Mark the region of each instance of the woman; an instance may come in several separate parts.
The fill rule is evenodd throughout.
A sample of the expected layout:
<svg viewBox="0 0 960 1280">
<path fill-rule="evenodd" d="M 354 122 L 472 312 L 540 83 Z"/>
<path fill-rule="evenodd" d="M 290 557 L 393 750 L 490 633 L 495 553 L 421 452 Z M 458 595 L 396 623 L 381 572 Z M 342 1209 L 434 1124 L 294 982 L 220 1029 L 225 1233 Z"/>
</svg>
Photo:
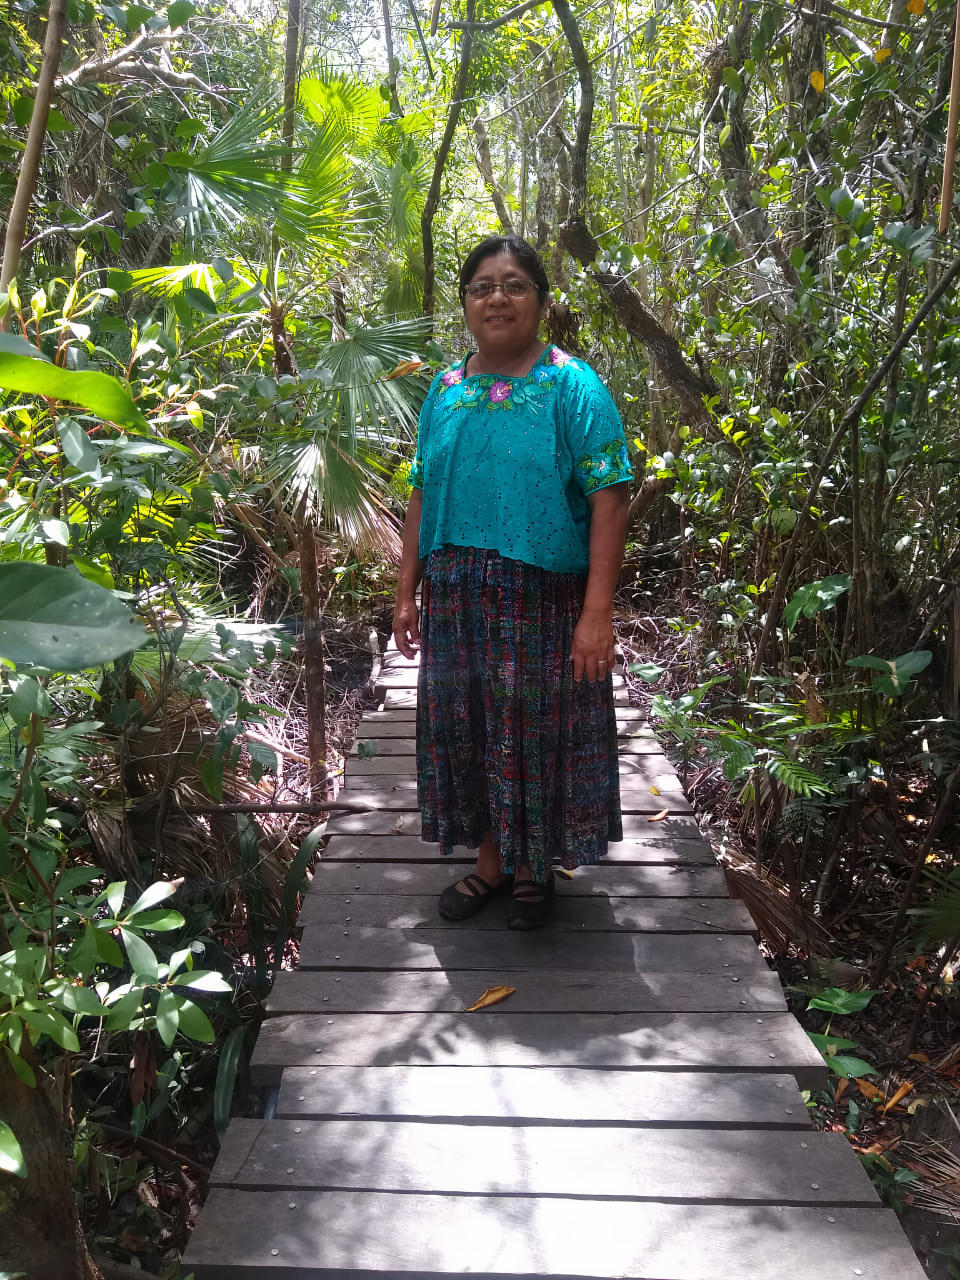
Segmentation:
<svg viewBox="0 0 960 1280">
<path fill-rule="evenodd" d="M 418 789 L 423 837 L 449 854 L 455 844 L 478 849 L 475 870 L 442 893 L 439 912 L 448 919 L 466 920 L 502 893 L 512 891 L 507 924 L 514 929 L 537 928 L 549 919 L 555 861 L 569 868 L 601 859 L 609 841 L 622 839 L 611 671 L 615 660 L 611 607 L 623 556 L 630 469 L 620 417 L 593 370 L 538 337 L 549 291 L 539 255 L 517 236 L 495 236 L 474 247 L 460 271 L 460 298 L 476 348 L 434 380 L 421 412 L 393 624 L 398 649 L 409 659 L 422 645 L 417 722 Z M 422 617 L 414 594 L 422 577 Z"/>
</svg>

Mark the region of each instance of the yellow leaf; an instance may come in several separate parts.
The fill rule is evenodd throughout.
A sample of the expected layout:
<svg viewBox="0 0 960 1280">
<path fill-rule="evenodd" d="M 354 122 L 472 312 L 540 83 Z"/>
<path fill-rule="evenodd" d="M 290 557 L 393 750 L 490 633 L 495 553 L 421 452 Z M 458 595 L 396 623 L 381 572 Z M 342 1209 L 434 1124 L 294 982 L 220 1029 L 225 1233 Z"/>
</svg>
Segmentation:
<svg viewBox="0 0 960 1280">
<path fill-rule="evenodd" d="M 823 74 L 820 70 L 811 71 L 810 78 L 810 84 L 817 93 L 822 93 L 825 87 L 825 79 Z"/>
<path fill-rule="evenodd" d="M 574 873 L 566 868 L 559 867 L 555 867 L 553 872 L 557 875 L 565 879 L 570 880 L 574 879 Z"/>
<path fill-rule="evenodd" d="M 884 1099 L 884 1095 L 878 1087 L 868 1080 L 864 1078 L 858 1078 L 855 1083 L 863 1096 L 872 1101 Z"/>
<path fill-rule="evenodd" d="M 649 822 L 658 822 L 664 820 L 668 814 L 668 809 L 664 809 L 646 819 Z"/>
<path fill-rule="evenodd" d="M 883 1108 L 882 1113 L 884 1115 L 893 1107 L 903 1100 L 914 1089 L 914 1085 L 909 1082 L 904 1082 L 891 1097 Z"/>
<path fill-rule="evenodd" d="M 473 1012 L 501 1002 L 507 999 L 516 991 L 515 987 L 500 985 L 489 988 L 470 1006 L 464 1011 Z"/>
<path fill-rule="evenodd" d="M 928 1054 L 920 1052 L 909 1053 L 908 1058 L 913 1061 L 920 1063 L 929 1063 L 931 1060 Z"/>
<path fill-rule="evenodd" d="M 917 16 L 921 15 L 923 13 L 925 6 L 925 0 L 907 0 L 907 4 L 906 7 L 909 12 Z"/>
<path fill-rule="evenodd" d="M 661 793 L 659 789 L 655 784 L 650 784 L 649 791 L 652 795 L 659 796 Z"/>
<path fill-rule="evenodd" d="M 416 372 L 423 366 L 423 362 L 418 360 L 405 360 L 399 362 L 396 367 L 384 376 L 385 381 L 401 377 Z"/>
<path fill-rule="evenodd" d="M 882 63 L 891 56 L 892 52 L 891 48 L 884 47 L 876 50 L 874 54 L 874 60 L 878 63 Z"/>
</svg>

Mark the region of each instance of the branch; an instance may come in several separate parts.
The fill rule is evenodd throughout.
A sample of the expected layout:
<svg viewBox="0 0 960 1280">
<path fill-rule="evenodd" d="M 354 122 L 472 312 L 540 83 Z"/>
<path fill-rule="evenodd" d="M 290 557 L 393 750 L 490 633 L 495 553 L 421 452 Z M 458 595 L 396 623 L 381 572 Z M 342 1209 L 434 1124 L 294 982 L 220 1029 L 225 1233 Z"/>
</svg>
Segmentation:
<svg viewBox="0 0 960 1280">
<path fill-rule="evenodd" d="M 779 621 L 790 579 L 820 486 L 845 436 L 896 363 L 905 347 L 913 338 L 922 322 L 960 274 L 960 256 L 957 256 L 934 287 L 928 293 L 913 319 L 872 374 L 862 392 L 844 415 L 811 482 L 785 553 L 783 563 L 776 575 L 773 597 L 765 618 L 751 674 L 755 676 L 759 673 L 770 638 Z"/>
<path fill-rule="evenodd" d="M 167 30 L 162 32 L 152 33 L 142 32 L 129 43 L 105 58 L 93 58 L 57 78 L 55 85 L 58 92 L 99 78 L 106 72 L 129 59 L 134 55 L 170 42 L 179 37 Z"/>
<path fill-rule="evenodd" d="M 82 224 L 62 225 L 50 227 L 25 241 L 22 247 L 24 250 L 49 237 L 59 234 L 67 234 L 78 235 L 95 228 L 114 217 L 113 212 L 108 212 Z"/>
<path fill-rule="evenodd" d="M 587 188 L 587 162 L 595 99 L 594 81 L 589 57 L 583 42 L 578 25 L 567 0 L 553 0 L 553 4 L 571 52 L 578 76 L 580 91 L 580 100 L 576 121 L 576 131 L 571 157 L 571 181 L 569 221 L 583 223 L 585 219 Z"/>
<path fill-rule="evenodd" d="M 99 83 L 111 83 L 124 80 L 153 80 L 173 89 L 194 89 L 218 98 L 223 97 L 217 90 L 203 81 L 193 73 L 176 71 L 171 67 L 162 67 L 153 63 L 137 60 L 128 60 L 113 65 L 97 78 Z"/>
<path fill-rule="evenodd" d="M 33 112 L 7 225 L 0 279 L 0 292 L 5 292 L 18 272 L 30 206 L 35 192 L 57 72 L 61 61 L 63 40 L 66 24 L 66 0 L 50 0 L 41 66 L 37 83 Z"/>
<path fill-rule="evenodd" d="M 515 6 L 497 18 L 478 22 L 472 19 L 472 8 L 466 21 L 446 23 L 444 28 L 451 30 L 489 32 L 494 30 L 526 12 L 543 4 L 545 0 L 525 0 L 525 2 Z"/>
<path fill-rule="evenodd" d="M 514 228 L 502 192 L 496 183 L 493 171 L 488 134 L 482 116 L 478 113 L 474 120 L 473 125 L 477 140 L 477 155 L 478 165 L 482 178 L 494 204 L 503 231 L 507 234 L 513 234 Z"/>
</svg>

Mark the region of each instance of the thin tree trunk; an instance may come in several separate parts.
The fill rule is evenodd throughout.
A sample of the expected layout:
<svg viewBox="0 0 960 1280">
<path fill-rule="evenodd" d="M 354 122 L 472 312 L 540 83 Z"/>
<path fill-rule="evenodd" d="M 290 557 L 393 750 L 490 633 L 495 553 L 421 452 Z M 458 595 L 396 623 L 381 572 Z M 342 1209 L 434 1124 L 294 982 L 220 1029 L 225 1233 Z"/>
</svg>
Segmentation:
<svg viewBox="0 0 960 1280">
<path fill-rule="evenodd" d="M 459 65 L 442 137 L 437 151 L 431 180 L 421 218 L 421 226 L 424 268 L 423 315 L 432 322 L 435 310 L 435 275 L 436 269 L 433 236 L 433 220 L 439 203 L 443 172 L 462 109 L 468 78 L 473 38 L 471 30 L 467 29 L 462 35 Z M 473 24 L 477 0 L 467 0 L 466 23 Z M 428 335 L 433 334 L 431 322 Z"/>
<path fill-rule="evenodd" d="M 485 186 L 491 197 L 502 229 L 505 234 L 512 234 L 514 230 L 513 223 L 502 192 L 494 177 L 488 134 L 482 115 L 478 112 L 474 120 L 474 130 L 477 140 L 476 152 L 479 170 Z"/>
<path fill-rule="evenodd" d="M 403 112 L 399 100 L 397 90 L 397 66 L 393 41 L 392 23 L 390 11 L 390 0 L 381 0 L 381 7 L 387 56 L 387 64 L 388 68 L 387 81 L 390 93 L 391 110 L 395 116 L 402 116 Z"/>
<path fill-rule="evenodd" d="M 325 718 L 325 674 L 316 537 L 314 522 L 305 509 L 301 508 L 300 531 L 300 587 L 304 618 L 303 644 L 305 675 L 308 751 L 310 762 L 310 795 L 313 802 L 327 798 L 327 748 Z"/>
<path fill-rule="evenodd" d="M 301 0 L 288 0 L 284 55 L 283 113 L 282 134 L 284 142 L 288 148 L 292 147 L 295 130 L 295 120 L 298 78 L 301 13 Z M 282 165 L 288 171 L 292 165 L 292 156 L 283 156 Z"/>
<path fill-rule="evenodd" d="M 50 0 L 41 66 L 36 88 L 33 112 L 7 225 L 0 277 L 0 292 L 6 292 L 12 280 L 17 276 L 30 206 L 34 198 L 55 82 L 61 59 L 63 39 L 66 26 L 66 0 Z"/>
</svg>

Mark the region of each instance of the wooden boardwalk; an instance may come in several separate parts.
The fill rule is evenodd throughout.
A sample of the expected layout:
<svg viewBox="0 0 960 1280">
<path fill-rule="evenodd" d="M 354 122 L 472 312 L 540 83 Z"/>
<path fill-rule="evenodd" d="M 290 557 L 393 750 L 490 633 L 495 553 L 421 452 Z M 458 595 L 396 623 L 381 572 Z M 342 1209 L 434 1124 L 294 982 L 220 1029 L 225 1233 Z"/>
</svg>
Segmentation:
<svg viewBox="0 0 960 1280">
<path fill-rule="evenodd" d="M 467 923 L 449 924 L 436 911 L 436 895 L 472 857 L 467 850 L 441 862 L 434 847 L 420 844 L 414 773 L 415 667 L 393 651 L 384 662 L 384 708 L 363 717 L 358 739 L 374 746 L 348 766 L 345 796 L 369 799 L 371 812 L 338 817 L 302 913 L 301 967 L 277 978 L 251 1067 L 256 1085 L 279 1091 L 268 1119 L 233 1119 L 213 1173 L 211 1193 L 183 1262 L 198 1280 L 305 1280 L 322 1277 L 630 1277 L 636 1280 L 922 1280 L 923 1273 L 892 1212 L 884 1209 L 844 1136 L 813 1131 L 799 1090 L 826 1083 L 823 1061 L 786 1008 L 780 984 L 755 947 L 752 921 L 741 904 L 726 897 L 724 882 L 655 737 L 617 691 L 625 838 L 603 863 L 560 882 L 552 925 L 533 934 L 507 932 L 503 900 Z M 464 1012 L 488 986 L 516 986 L 509 1001 L 475 1013 Z"/>
</svg>

